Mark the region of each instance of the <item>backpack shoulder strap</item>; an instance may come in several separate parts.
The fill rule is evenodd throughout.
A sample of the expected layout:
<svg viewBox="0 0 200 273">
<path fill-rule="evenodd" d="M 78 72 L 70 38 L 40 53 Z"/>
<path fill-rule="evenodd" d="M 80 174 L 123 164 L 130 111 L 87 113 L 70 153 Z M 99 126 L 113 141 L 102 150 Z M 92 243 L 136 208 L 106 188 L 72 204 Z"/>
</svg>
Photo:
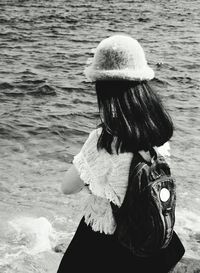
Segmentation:
<svg viewBox="0 0 200 273">
<path fill-rule="evenodd" d="M 133 185 L 132 184 L 134 180 L 134 179 L 140 171 L 140 170 L 146 166 L 150 166 L 152 163 L 152 159 L 153 159 L 157 158 L 157 154 L 155 150 L 152 148 L 153 149 L 149 151 L 150 157 L 149 161 L 147 158 L 147 157 L 144 156 L 145 152 L 139 151 L 137 153 L 133 154 L 132 160 L 131 161 L 129 170 L 128 183 L 124 199 L 122 204 L 120 208 L 112 202 L 110 202 L 112 208 L 115 212 L 120 209 L 120 211 L 123 211 L 123 209 L 126 205 L 125 204 L 127 200 L 127 196 L 129 193 L 130 187 L 131 189 Z"/>
<path fill-rule="evenodd" d="M 129 174 L 129 181 L 131 177 L 133 178 L 138 172 L 140 169 L 141 168 L 145 165 L 151 166 L 153 162 L 157 159 L 158 155 L 155 149 L 153 147 L 150 151 L 149 149 L 149 153 L 147 156 L 145 151 L 139 151 L 134 155 L 133 156 L 130 167 Z"/>
<path fill-rule="evenodd" d="M 144 162 L 148 165 L 152 165 L 150 164 L 154 163 L 152 162 L 156 160 L 159 154 L 158 153 L 154 148 L 151 148 L 148 152 L 142 151 L 138 151 L 138 153 L 141 157 Z"/>
</svg>

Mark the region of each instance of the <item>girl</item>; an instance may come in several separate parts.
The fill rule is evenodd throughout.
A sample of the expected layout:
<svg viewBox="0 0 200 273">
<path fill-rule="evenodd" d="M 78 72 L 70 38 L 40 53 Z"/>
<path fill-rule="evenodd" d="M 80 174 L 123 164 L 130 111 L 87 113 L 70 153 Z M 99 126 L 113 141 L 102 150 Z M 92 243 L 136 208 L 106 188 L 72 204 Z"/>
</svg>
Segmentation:
<svg viewBox="0 0 200 273">
<path fill-rule="evenodd" d="M 161 273 L 168 272 L 175 264 L 170 262 L 170 253 L 178 252 L 176 262 L 182 257 L 184 251 L 177 248 L 178 238 L 174 237 L 166 251 L 153 258 L 139 258 L 134 256 L 117 242 L 114 235 L 116 225 L 110 202 L 120 207 L 124 198 L 128 181 L 130 163 L 135 153 L 140 151 L 147 161 L 151 160 L 150 149 L 155 146 L 163 156 L 169 156 L 169 141 L 173 133 L 173 125 L 169 115 L 163 106 L 160 99 L 150 86 L 150 82 L 154 77 L 154 71 L 148 66 L 144 52 L 138 41 L 126 35 L 114 35 L 102 41 L 97 48 L 91 65 L 85 71 L 87 78 L 95 83 L 98 104 L 100 116 L 102 122 L 97 129 L 92 131 L 78 155 L 74 156 L 73 165 L 68 171 L 62 189 L 65 194 L 75 193 L 87 186 L 89 197 L 84 211 L 84 215 L 72 240 L 63 257 L 57 273 L 84 271 L 82 272 L 157 272 Z"/>
</svg>

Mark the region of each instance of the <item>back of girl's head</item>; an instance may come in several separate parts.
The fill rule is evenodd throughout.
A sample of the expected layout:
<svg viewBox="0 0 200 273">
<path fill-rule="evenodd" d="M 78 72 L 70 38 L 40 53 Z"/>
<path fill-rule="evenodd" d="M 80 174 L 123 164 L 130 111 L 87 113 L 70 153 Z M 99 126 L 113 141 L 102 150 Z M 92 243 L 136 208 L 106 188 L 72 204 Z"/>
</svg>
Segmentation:
<svg viewBox="0 0 200 273">
<path fill-rule="evenodd" d="M 148 82 L 154 78 L 154 72 L 147 62 L 144 51 L 139 42 L 135 39 L 126 35 L 114 35 L 101 41 L 97 47 L 91 64 L 85 70 L 85 74 L 88 80 L 96 83 L 96 90 L 100 114 L 102 121 L 102 131 L 97 144 L 98 149 L 104 148 L 110 153 L 112 153 L 111 145 L 118 152 L 135 152 L 139 150 L 148 150 L 154 146 L 160 146 L 170 139 L 173 133 L 173 127 L 172 122 L 168 114 L 164 108 L 158 96 L 152 90 Z"/>
<path fill-rule="evenodd" d="M 98 149 L 106 149 L 109 153 L 113 152 L 112 146 L 116 152 L 135 152 L 141 150 L 148 150 L 154 146 L 160 146 L 170 139 L 173 133 L 173 125 L 170 117 L 157 94 L 152 89 L 147 81 L 130 81 L 121 80 L 116 81 L 110 80 L 101 81 L 96 81 L 96 90 L 97 98 L 100 114 L 102 121 L 102 131 L 97 144 Z"/>
</svg>

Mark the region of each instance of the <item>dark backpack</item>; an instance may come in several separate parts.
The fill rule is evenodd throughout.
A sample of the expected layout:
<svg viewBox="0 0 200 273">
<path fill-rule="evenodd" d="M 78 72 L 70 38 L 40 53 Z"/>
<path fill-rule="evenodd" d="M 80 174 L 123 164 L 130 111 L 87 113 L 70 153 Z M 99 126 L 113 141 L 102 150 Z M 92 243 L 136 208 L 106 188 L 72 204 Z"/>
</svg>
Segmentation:
<svg viewBox="0 0 200 273">
<path fill-rule="evenodd" d="M 130 249 L 133 254 L 140 257 L 150 257 L 162 249 L 166 248 L 169 244 L 173 235 L 173 229 L 175 222 L 175 211 L 176 199 L 175 180 L 171 175 L 170 168 L 163 157 L 153 149 L 150 153 L 152 158 L 151 162 L 147 162 L 141 155 L 140 153 L 134 155 L 130 166 L 128 185 L 122 205 L 120 208 L 111 203 L 117 226 L 116 229 L 115 234 L 122 245 Z"/>
</svg>

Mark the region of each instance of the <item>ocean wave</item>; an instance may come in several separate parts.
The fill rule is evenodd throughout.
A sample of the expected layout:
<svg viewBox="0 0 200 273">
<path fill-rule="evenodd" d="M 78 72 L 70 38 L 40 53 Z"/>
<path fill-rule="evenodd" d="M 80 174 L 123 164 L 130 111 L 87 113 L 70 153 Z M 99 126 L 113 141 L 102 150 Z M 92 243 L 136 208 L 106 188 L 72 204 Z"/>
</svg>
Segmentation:
<svg viewBox="0 0 200 273">
<path fill-rule="evenodd" d="M 138 23 L 139 22 L 146 23 L 151 21 L 151 19 L 147 17 L 146 18 L 144 17 L 141 17 L 137 18 Z"/>
<path fill-rule="evenodd" d="M 72 103 L 77 104 L 93 105 L 95 104 L 92 102 L 92 101 L 80 99 L 76 98 L 77 99 L 73 99 Z"/>
<path fill-rule="evenodd" d="M 11 263 L 17 258 L 25 254 L 35 255 L 41 252 L 51 250 L 52 248 L 52 243 L 55 239 L 56 235 L 51 223 L 44 217 L 37 218 L 31 217 L 25 217 L 17 217 L 7 222 L 7 230 L 5 236 L 7 241 L 2 244 L 0 249 L 1 255 L 0 264 L 1 266 L 7 264 Z"/>
<path fill-rule="evenodd" d="M 49 127 L 50 132 L 56 135 L 58 135 L 64 137 L 64 136 L 66 137 L 75 136 L 79 135 L 77 136 L 84 136 L 88 134 L 89 133 L 85 131 L 80 129 L 75 128 L 74 126 L 72 127 L 67 126 L 63 125 L 53 125 Z"/>
<path fill-rule="evenodd" d="M 3 92 L 4 95 L 8 97 L 14 97 L 12 98 L 19 97 L 25 96 L 25 93 L 22 91 L 21 91 L 16 88 L 13 90 L 9 90 L 8 92 L 8 90 Z"/>
<path fill-rule="evenodd" d="M 190 83 L 194 80 L 190 77 L 188 76 L 173 76 L 172 75 L 171 80 L 173 80 L 183 83 Z"/>
<path fill-rule="evenodd" d="M 21 262 L 23 263 L 30 259 L 32 263 L 36 256 L 36 258 L 38 263 L 38 255 L 48 252 L 60 252 L 59 250 L 63 241 L 67 242 L 72 237 L 73 233 L 69 232 L 64 232 L 55 230 L 53 226 L 53 222 L 51 222 L 45 217 L 37 217 L 18 215 L 7 221 L 4 225 L 5 227 L 0 231 L 4 233 L 4 241 L 1 242 L 0 251 L 0 269 L 4 268 L 6 270 L 10 269 L 12 264 L 17 262 L 19 266 Z M 29 270 L 31 270 L 31 264 L 26 264 L 27 267 L 30 266 Z M 38 269 L 40 265 L 36 263 Z M 65 244 L 63 249 L 67 247 Z M 46 272 L 44 269 L 41 272 Z M 10 271 L 13 272 L 19 272 L 17 271 Z M 36 270 L 35 272 L 40 272 Z"/>
<path fill-rule="evenodd" d="M 35 90 L 28 93 L 29 95 L 40 96 L 45 96 L 47 95 L 56 96 L 56 94 L 57 94 L 55 89 L 52 87 L 46 84 L 44 85 L 43 85 L 39 87 Z"/>
<path fill-rule="evenodd" d="M 15 88 L 14 87 L 13 85 L 7 82 L 2 82 L 4 83 L 0 83 L 0 90 L 11 89 Z"/>
<path fill-rule="evenodd" d="M 2 120 L 0 123 L 0 133 L 1 137 L 10 138 L 22 138 L 27 134 L 23 132 L 21 132 L 19 131 L 16 125 L 15 125 L 11 123 L 4 123 Z"/>
<path fill-rule="evenodd" d="M 37 97 L 44 96 L 56 96 L 57 94 L 55 88 L 47 84 L 42 84 L 44 85 L 36 86 L 42 81 L 37 80 L 33 80 L 33 81 L 21 83 L 22 84 L 16 84 L 16 87 L 13 86 L 8 84 L 3 84 L 3 92 L 6 96 L 13 97 L 17 97 L 22 96 L 29 95 Z"/>
</svg>

